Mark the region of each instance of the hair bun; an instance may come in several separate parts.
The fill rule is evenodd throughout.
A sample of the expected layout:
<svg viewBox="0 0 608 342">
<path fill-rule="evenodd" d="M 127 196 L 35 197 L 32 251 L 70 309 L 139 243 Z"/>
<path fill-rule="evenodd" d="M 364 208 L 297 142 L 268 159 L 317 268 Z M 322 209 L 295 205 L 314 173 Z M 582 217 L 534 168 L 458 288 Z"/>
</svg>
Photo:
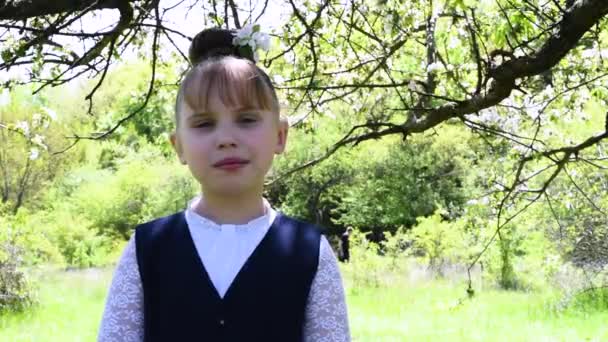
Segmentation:
<svg viewBox="0 0 608 342">
<path fill-rule="evenodd" d="M 240 52 L 238 48 L 233 44 L 233 40 L 236 35 L 236 33 L 232 30 L 217 28 L 209 28 L 198 33 L 193 39 L 189 49 L 189 58 L 192 65 L 195 65 L 206 59 L 223 56 L 232 56 L 249 59 L 254 62 L 252 56 L 247 56 Z"/>
</svg>

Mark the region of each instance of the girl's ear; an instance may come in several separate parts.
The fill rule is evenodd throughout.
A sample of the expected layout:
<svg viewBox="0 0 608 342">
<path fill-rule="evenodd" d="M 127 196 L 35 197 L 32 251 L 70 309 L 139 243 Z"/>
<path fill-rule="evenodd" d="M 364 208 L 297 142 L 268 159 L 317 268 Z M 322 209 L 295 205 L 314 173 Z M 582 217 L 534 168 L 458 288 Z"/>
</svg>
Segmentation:
<svg viewBox="0 0 608 342">
<path fill-rule="evenodd" d="M 275 154 L 279 154 L 283 153 L 285 149 L 289 126 L 289 125 L 287 121 L 288 120 L 280 119 L 278 125 L 278 135 L 277 144 L 275 148 Z"/>
<path fill-rule="evenodd" d="M 175 150 L 178 157 L 181 163 L 185 165 L 186 163 L 185 159 L 183 157 L 183 152 L 181 144 L 179 137 L 176 133 L 177 132 L 172 132 L 170 136 L 170 141 L 172 145 Z"/>
</svg>

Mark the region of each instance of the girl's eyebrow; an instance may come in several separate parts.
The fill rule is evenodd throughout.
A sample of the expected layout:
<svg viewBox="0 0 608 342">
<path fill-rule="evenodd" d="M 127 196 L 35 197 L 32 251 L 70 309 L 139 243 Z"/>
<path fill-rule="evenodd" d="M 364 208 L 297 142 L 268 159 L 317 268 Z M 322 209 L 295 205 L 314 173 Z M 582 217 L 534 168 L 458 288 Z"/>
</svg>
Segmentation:
<svg viewBox="0 0 608 342">
<path fill-rule="evenodd" d="M 261 109 L 252 107 L 248 107 L 242 106 L 243 107 L 238 107 L 233 110 L 233 112 L 237 113 L 248 112 L 256 112 L 261 111 Z"/>
<path fill-rule="evenodd" d="M 200 117 L 204 117 L 202 118 L 213 116 L 212 113 L 206 112 L 196 112 L 192 114 L 187 118 L 190 119 L 195 119 Z"/>
<path fill-rule="evenodd" d="M 243 107 L 238 107 L 229 111 L 233 112 L 234 114 L 253 113 L 257 113 L 261 111 L 262 111 L 262 109 L 251 107 L 241 106 Z M 212 112 L 194 112 L 185 120 L 193 120 L 201 118 L 207 118 L 214 117 L 216 114 Z"/>
</svg>

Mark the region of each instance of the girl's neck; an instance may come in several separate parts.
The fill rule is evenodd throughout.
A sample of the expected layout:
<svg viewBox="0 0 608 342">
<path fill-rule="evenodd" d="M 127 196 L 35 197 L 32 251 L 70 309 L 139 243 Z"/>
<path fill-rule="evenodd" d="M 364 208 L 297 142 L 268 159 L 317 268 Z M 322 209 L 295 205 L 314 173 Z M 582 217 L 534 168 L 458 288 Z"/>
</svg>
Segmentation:
<svg viewBox="0 0 608 342">
<path fill-rule="evenodd" d="M 220 197 L 209 194 L 204 194 L 194 209 L 199 214 L 219 224 L 245 224 L 252 220 L 264 215 L 265 211 L 264 201 L 261 194 L 257 194 L 248 196 Z"/>
</svg>

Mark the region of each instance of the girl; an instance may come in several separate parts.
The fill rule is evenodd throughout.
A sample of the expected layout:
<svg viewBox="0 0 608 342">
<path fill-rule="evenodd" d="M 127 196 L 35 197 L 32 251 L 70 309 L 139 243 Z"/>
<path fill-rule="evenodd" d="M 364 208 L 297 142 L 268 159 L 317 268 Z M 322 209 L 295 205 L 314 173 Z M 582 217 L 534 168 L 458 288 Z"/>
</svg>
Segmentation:
<svg viewBox="0 0 608 342">
<path fill-rule="evenodd" d="M 187 166 L 202 188 L 202 195 L 195 198 L 184 211 L 140 225 L 128 243 L 114 274 L 98 336 L 98 341 L 350 341 L 343 287 L 336 259 L 326 239 L 315 226 L 294 219 L 274 210 L 262 196 L 264 178 L 272 163 L 274 155 L 282 153 L 285 148 L 288 126 L 286 121 L 280 118 L 277 96 L 267 74 L 255 65 L 255 44 L 239 45 L 239 39 L 254 40 L 255 36 L 219 29 L 209 29 L 197 34 L 190 48 L 190 57 L 194 66 L 181 84 L 176 103 L 176 129 L 171 139 L 180 161 Z"/>
</svg>

